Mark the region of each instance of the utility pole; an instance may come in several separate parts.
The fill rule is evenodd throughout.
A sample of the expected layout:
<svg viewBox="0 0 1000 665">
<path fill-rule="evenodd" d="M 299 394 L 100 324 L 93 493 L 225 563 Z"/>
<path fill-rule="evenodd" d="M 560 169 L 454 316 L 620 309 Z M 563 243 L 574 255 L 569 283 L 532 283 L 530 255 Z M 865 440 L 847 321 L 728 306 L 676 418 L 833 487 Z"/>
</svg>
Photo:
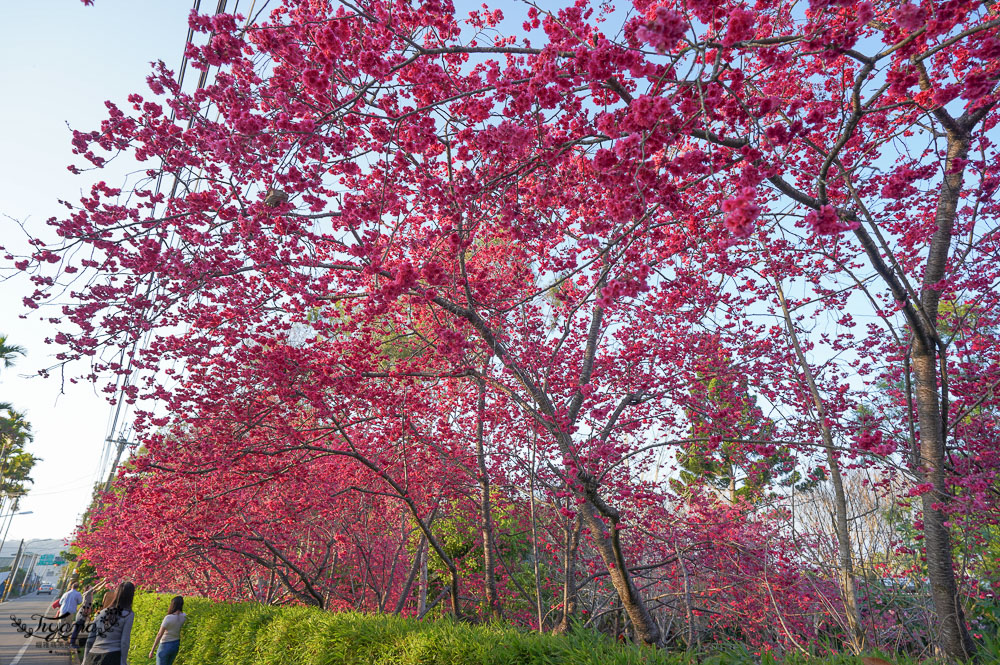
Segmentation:
<svg viewBox="0 0 1000 665">
<path fill-rule="evenodd" d="M 25 591 L 28 586 L 30 578 L 36 565 L 40 555 L 35 553 L 31 562 L 30 566 L 27 571 L 24 577 L 21 587 L 20 591 L 20 595 L 24 595 Z"/>
<path fill-rule="evenodd" d="M 63 595 L 68 588 L 70 581 L 70 569 L 69 562 L 65 562 L 60 573 L 58 588 L 58 593 Z"/>
<path fill-rule="evenodd" d="M 124 437 L 119 437 L 117 441 L 117 451 L 115 459 L 108 476 L 105 486 L 104 491 L 109 492 L 113 480 L 127 442 Z M 110 438 L 106 441 L 111 442 Z"/>
<path fill-rule="evenodd" d="M 14 578 L 21 562 L 24 540 L 21 539 L 17 553 L 11 567 L 11 570 L 5 584 L 2 596 L 0 598 L 0 602 L 5 602 L 11 588 L 14 584 Z"/>
</svg>

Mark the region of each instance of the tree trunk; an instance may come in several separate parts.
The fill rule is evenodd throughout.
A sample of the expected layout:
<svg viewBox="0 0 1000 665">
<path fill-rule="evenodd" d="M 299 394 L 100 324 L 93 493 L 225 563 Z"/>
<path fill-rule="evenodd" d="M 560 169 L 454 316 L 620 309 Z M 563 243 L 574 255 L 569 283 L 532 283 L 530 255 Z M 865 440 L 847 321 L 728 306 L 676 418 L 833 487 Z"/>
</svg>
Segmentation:
<svg viewBox="0 0 1000 665">
<path fill-rule="evenodd" d="M 411 588 L 421 569 L 422 554 L 426 541 L 422 535 L 416 549 L 409 573 L 397 599 L 397 603 L 392 614 L 398 615 L 402 612 L 409 598 Z"/>
<path fill-rule="evenodd" d="M 495 565 L 495 547 L 494 528 L 491 509 L 490 482 L 486 463 L 484 439 L 485 397 L 485 381 L 478 379 L 477 419 L 475 444 L 479 477 L 481 522 L 486 597 L 490 617 L 501 621 L 503 615 L 496 584 Z"/>
<path fill-rule="evenodd" d="M 590 499 L 581 508 L 580 514 L 591 533 L 594 544 L 606 567 L 613 585 L 632 624 L 637 639 L 640 643 L 650 646 L 663 647 L 662 634 L 658 625 L 653 618 L 634 583 L 626 565 L 616 527 L 617 519 L 612 518 L 610 527 L 604 523 L 598 513 L 598 509 Z M 606 513 L 609 508 L 605 506 L 601 513 Z"/>
<path fill-rule="evenodd" d="M 596 479 L 584 472 L 578 472 L 575 477 L 584 490 L 574 492 L 584 501 L 580 511 L 585 524 L 591 532 L 596 547 L 604 563 L 608 568 L 610 578 L 634 627 L 636 636 L 642 643 L 653 646 L 661 646 L 662 634 L 632 580 L 625 561 L 617 531 L 620 515 L 617 509 L 606 503 L 598 492 L 599 484 Z M 571 434 L 553 424 L 557 421 L 557 410 L 549 396 L 531 377 L 526 368 L 520 366 L 499 341 L 496 334 L 479 313 L 472 309 L 459 306 L 437 295 L 432 301 L 446 310 L 467 320 L 480 335 L 492 352 L 526 389 L 537 407 L 531 407 L 525 401 L 520 401 L 521 408 L 537 422 L 543 424 L 553 436 L 562 455 L 567 458 L 573 458 L 574 441 Z M 592 373 L 602 327 L 603 309 L 599 306 L 594 309 L 588 333 L 586 349 L 580 375 L 580 387 L 588 383 Z M 575 423 L 584 400 L 584 392 L 578 391 L 571 400 L 568 416 L 569 423 Z M 621 405 L 604 429 L 610 431 L 614 419 L 631 400 L 630 396 Z M 598 282 L 599 287 L 605 284 L 605 274 Z"/>
<path fill-rule="evenodd" d="M 438 540 L 431 531 L 430 524 L 436 511 L 431 515 L 431 519 L 427 522 L 420 516 L 420 512 L 414 500 L 406 489 L 382 468 L 366 456 L 359 453 L 348 435 L 340 425 L 334 419 L 334 424 L 338 432 L 351 447 L 353 452 L 341 452 L 345 456 L 356 460 L 361 464 L 371 470 L 393 489 L 397 497 L 403 501 L 424 537 L 448 569 L 449 573 L 449 589 L 451 598 L 452 612 L 456 619 L 463 619 L 459 589 L 459 577 L 455 562 L 447 553 Z"/>
<path fill-rule="evenodd" d="M 932 597 L 938 619 L 942 647 L 953 660 L 966 660 L 974 655 L 976 648 L 967 627 L 959 597 L 953 565 L 951 541 L 945 514 L 940 508 L 949 498 L 945 477 L 945 457 L 947 417 L 943 412 L 947 397 L 942 398 L 938 373 L 936 337 L 940 292 L 935 286 L 945 275 L 957 209 L 963 182 L 964 167 L 956 169 L 955 160 L 964 160 L 968 154 L 968 137 L 949 130 L 947 158 L 935 217 L 937 228 L 931 241 L 920 299 L 920 309 L 928 329 L 913 331 L 912 364 L 915 381 L 915 399 L 920 435 L 920 471 L 924 482 L 930 484 L 933 490 L 922 495 L 925 552 Z"/>
<path fill-rule="evenodd" d="M 428 589 L 428 572 L 429 544 L 423 538 L 420 545 L 422 545 L 419 551 L 420 563 L 418 602 L 418 616 L 423 616 L 427 611 Z"/>
<path fill-rule="evenodd" d="M 532 447 L 532 452 L 529 482 L 529 506 L 531 526 L 533 569 L 537 628 L 540 633 L 544 631 L 541 595 L 541 587 L 538 544 L 535 485 L 536 463 L 536 454 L 537 450 L 535 436 L 533 436 Z"/>
<path fill-rule="evenodd" d="M 914 352 L 913 365 L 916 382 L 916 399 L 920 428 L 921 473 L 923 481 L 932 485 L 933 490 L 922 495 L 923 529 L 927 568 L 933 602 L 938 620 L 942 646 L 952 659 L 966 660 L 976 651 L 967 627 L 963 610 L 959 600 L 953 565 L 950 534 L 945 524 L 946 515 L 937 507 L 947 501 L 947 491 L 944 472 L 944 446 L 940 431 L 936 364 L 933 351 L 928 354 Z"/>
<path fill-rule="evenodd" d="M 834 507 L 833 524 L 838 543 L 838 556 L 839 578 L 852 649 L 857 654 L 865 648 L 865 637 L 857 601 L 853 563 L 853 548 L 850 537 L 847 510 L 847 503 L 842 474 L 834 445 L 832 431 L 829 425 L 824 402 L 807 359 L 799 341 L 780 282 L 775 281 L 775 286 L 789 338 L 805 382 L 815 407 L 834 492 Z"/>
<path fill-rule="evenodd" d="M 683 582 L 683 596 L 685 609 L 685 613 L 688 626 L 687 635 L 687 648 L 696 652 L 700 651 L 700 639 L 693 611 L 691 596 L 690 582 L 686 565 L 684 562 L 683 555 L 675 541 L 674 548 L 677 561 L 682 574 Z"/>
<path fill-rule="evenodd" d="M 843 594 L 849 632 L 852 638 L 854 652 L 859 653 L 864 650 L 866 641 L 863 627 L 861 622 L 855 587 L 855 574 L 853 566 L 853 552 L 847 515 L 846 496 L 843 485 L 842 474 L 832 444 L 832 437 L 828 427 L 824 426 L 824 439 L 834 492 L 835 510 L 833 520 L 838 543 L 838 556 L 841 588 Z"/>
<path fill-rule="evenodd" d="M 581 521 L 579 515 L 571 522 L 567 521 L 565 527 L 565 534 L 563 558 L 564 571 L 563 578 L 562 616 L 555 630 L 556 633 L 566 633 L 570 628 L 570 621 L 576 612 L 576 602 L 577 596 L 574 569 L 581 531 Z"/>
</svg>

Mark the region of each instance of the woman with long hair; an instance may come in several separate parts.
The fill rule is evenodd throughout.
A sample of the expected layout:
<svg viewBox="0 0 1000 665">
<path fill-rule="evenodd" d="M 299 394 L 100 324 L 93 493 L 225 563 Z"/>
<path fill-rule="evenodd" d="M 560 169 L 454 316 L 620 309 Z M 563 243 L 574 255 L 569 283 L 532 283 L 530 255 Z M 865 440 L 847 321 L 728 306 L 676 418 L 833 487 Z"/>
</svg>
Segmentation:
<svg viewBox="0 0 1000 665">
<path fill-rule="evenodd" d="M 89 665 L 126 665 L 134 616 L 132 609 L 135 587 L 131 582 L 123 582 L 118 587 L 114 604 L 103 610 L 94 621 L 94 628 L 97 636 L 89 654 Z"/>
<path fill-rule="evenodd" d="M 96 640 L 98 631 L 97 621 L 95 616 L 95 620 L 91 622 L 88 628 L 88 635 L 85 644 L 84 657 L 82 661 L 83 665 L 90 665 L 89 654 L 92 647 Z M 101 606 L 97 616 L 102 612 L 113 605 L 116 599 L 117 593 L 117 588 L 113 588 L 106 591 L 103 597 Z"/>
<path fill-rule="evenodd" d="M 155 651 L 157 661 L 155 665 L 172 665 L 179 651 L 180 637 L 180 630 L 187 618 L 183 610 L 183 597 L 175 596 L 170 602 L 168 613 L 164 618 L 148 657 L 153 659 Z"/>
</svg>

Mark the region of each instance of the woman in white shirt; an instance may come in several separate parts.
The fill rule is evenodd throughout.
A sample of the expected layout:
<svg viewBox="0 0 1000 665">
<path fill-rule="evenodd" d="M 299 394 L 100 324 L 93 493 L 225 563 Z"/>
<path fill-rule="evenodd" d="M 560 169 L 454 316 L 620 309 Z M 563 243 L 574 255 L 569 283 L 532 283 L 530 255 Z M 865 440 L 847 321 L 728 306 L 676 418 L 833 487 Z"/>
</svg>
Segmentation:
<svg viewBox="0 0 1000 665">
<path fill-rule="evenodd" d="M 172 665 L 179 651 L 180 637 L 180 630 L 187 617 L 182 611 L 184 599 L 180 596 L 175 596 L 170 603 L 168 613 L 164 618 L 148 657 L 153 658 L 156 651 L 157 665 Z"/>
<path fill-rule="evenodd" d="M 93 628 L 96 632 L 96 638 L 88 654 L 90 665 L 128 665 L 127 659 L 134 616 L 132 605 L 135 589 L 131 582 L 123 582 L 117 589 L 114 604 L 100 612 L 94 622 Z"/>
</svg>

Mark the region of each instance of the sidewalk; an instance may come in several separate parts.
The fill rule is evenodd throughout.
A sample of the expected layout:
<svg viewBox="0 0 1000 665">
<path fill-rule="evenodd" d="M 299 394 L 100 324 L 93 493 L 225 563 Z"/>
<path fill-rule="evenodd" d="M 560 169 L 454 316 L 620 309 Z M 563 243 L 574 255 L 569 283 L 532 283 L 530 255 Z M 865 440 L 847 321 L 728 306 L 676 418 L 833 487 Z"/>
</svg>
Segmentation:
<svg viewBox="0 0 1000 665">
<path fill-rule="evenodd" d="M 54 598 L 47 595 L 32 595 L 0 603 L 0 665 L 73 665 L 79 663 L 79 659 L 62 643 L 58 646 L 48 644 L 42 639 L 35 637 L 27 638 L 14 626 L 14 617 L 27 627 L 36 628 L 40 616 L 51 616 L 52 612 L 50 606 Z"/>
</svg>

